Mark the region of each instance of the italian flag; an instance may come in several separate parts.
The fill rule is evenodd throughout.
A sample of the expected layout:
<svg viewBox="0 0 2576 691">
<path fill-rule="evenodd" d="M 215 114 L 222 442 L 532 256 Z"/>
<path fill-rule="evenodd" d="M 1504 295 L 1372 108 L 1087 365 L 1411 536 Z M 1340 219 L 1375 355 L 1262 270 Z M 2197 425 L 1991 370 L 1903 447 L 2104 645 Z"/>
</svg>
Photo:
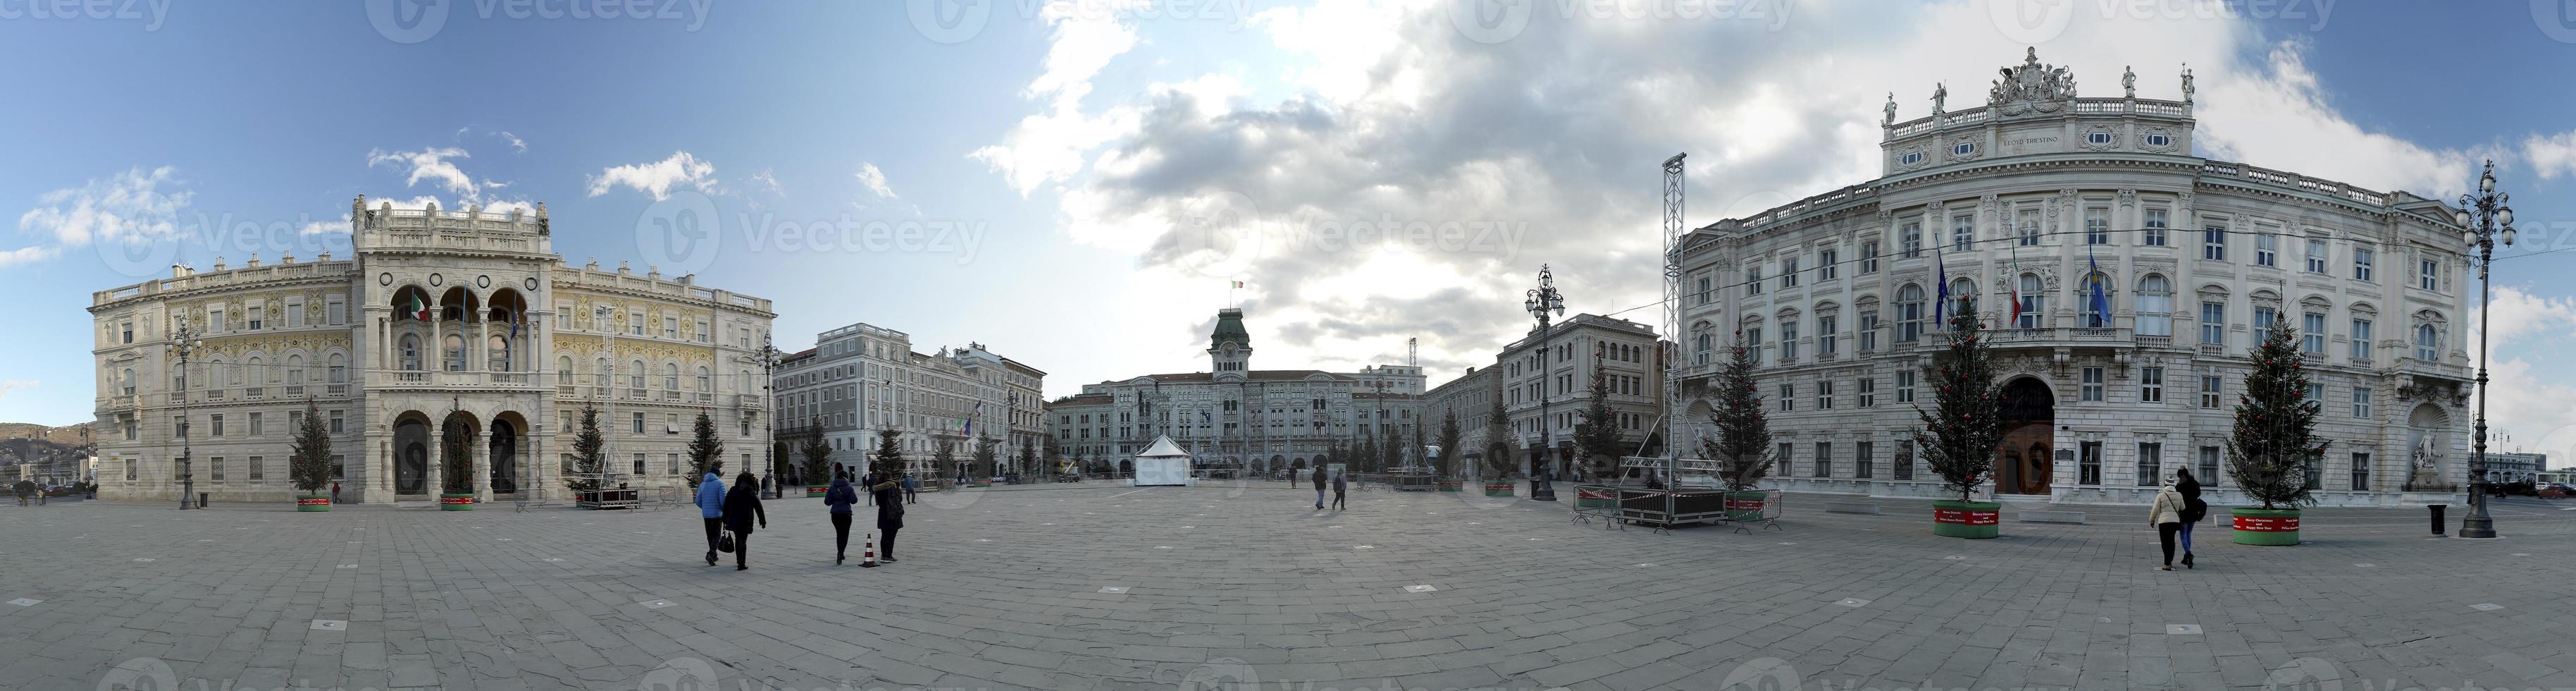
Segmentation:
<svg viewBox="0 0 2576 691">
<path fill-rule="evenodd" d="M 1244 281 L 1232 281 L 1232 287 L 1238 289 L 1246 287 Z"/>
<path fill-rule="evenodd" d="M 428 309 L 417 293 L 412 296 L 412 309 L 415 320 L 423 321 L 427 321 L 429 317 Z"/>
</svg>

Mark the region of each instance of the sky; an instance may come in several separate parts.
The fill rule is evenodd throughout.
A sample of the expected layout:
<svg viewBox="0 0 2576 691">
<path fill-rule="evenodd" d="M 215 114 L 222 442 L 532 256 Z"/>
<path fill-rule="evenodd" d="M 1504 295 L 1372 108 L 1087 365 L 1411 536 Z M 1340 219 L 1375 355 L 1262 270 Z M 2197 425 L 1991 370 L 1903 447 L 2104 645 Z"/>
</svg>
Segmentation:
<svg viewBox="0 0 2576 691">
<path fill-rule="evenodd" d="M 918 351 L 974 342 L 1047 371 L 1047 394 L 1149 372 L 1202 371 L 1215 309 L 1243 306 L 1260 369 L 1400 364 L 1413 338 L 1434 386 L 1481 364 L 1530 326 L 1518 300 L 1547 264 L 1574 311 L 1656 322 L 1660 161 L 1688 151 L 1688 224 L 1700 226 L 1875 177 L 1881 106 L 1894 91 L 1902 120 L 1927 115 L 1934 83 L 1950 84 L 1952 109 L 1976 105 L 1995 68 L 2018 63 L 2026 46 L 2074 73 L 2084 96 L 2116 96 L 2121 69 L 2135 67 L 2141 98 L 2178 98 L 2183 65 L 2196 74 L 2200 155 L 2447 200 L 2475 185 L 2481 160 L 2494 160 L 2523 233 L 2495 262 L 2493 419 L 2518 446 L 2576 455 L 2576 271 L 2576 172 L 2576 7 L 2554 0 L 2476 2 L 1985 0 L 1931 3 L 1648 0 L 888 0 L 869 2 L 471 0 L 183 5 L 157 0 L 82 5 L 0 0 L 0 51 L 16 106 L 0 114 L 0 271 L 14 344 L 0 351 L 0 421 L 64 424 L 92 420 L 89 294 L 166 275 L 168 265 L 346 253 L 349 200 L 495 208 L 548 205 L 558 253 L 773 299 L 780 348 L 803 349 L 819 331 L 861 321 L 909 332 Z"/>
</svg>

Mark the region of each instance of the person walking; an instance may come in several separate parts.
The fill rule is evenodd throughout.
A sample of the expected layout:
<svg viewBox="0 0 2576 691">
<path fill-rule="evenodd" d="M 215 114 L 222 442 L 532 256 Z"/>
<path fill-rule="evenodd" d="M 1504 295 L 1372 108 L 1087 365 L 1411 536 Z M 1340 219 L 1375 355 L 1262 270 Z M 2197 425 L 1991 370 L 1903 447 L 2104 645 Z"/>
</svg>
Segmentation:
<svg viewBox="0 0 2576 691">
<path fill-rule="evenodd" d="M 2183 502 L 2179 535 L 2182 555 L 2181 562 L 2186 569 L 2194 568 L 2193 547 L 2193 527 L 2207 517 L 2207 503 L 2201 498 L 2202 487 L 2188 469 L 2178 469 L 2175 486 Z"/>
<path fill-rule="evenodd" d="M 871 506 L 875 505 L 875 493 L 864 489 L 873 485 L 879 481 L 879 473 L 872 469 L 862 474 L 856 486 L 866 498 L 867 503 Z"/>
<path fill-rule="evenodd" d="M 2185 509 L 2185 503 L 2180 492 L 2174 484 L 2166 484 L 2156 496 L 2150 511 L 2149 522 L 2157 529 L 2163 556 L 2163 563 L 2157 570 L 2171 571 L 2174 558 L 2176 538 L 2185 525 L 2182 514 Z"/>
<path fill-rule="evenodd" d="M 1316 468 L 1313 474 L 1313 484 L 1317 492 L 1317 498 L 1315 507 L 1318 512 L 1325 508 L 1326 474 L 1323 468 Z"/>
<path fill-rule="evenodd" d="M 852 506 L 858 501 L 856 493 L 846 475 L 836 474 L 825 495 L 825 500 L 836 536 L 836 566 L 845 561 L 849 530 L 853 519 Z"/>
<path fill-rule="evenodd" d="M 707 548 L 705 559 L 709 566 L 716 566 L 718 559 L 717 543 L 723 528 L 723 513 L 726 497 L 726 488 L 715 473 L 711 471 L 705 474 L 696 492 L 695 502 L 701 510 Z"/>
<path fill-rule="evenodd" d="M 869 491 L 877 496 L 878 517 L 877 528 L 884 533 L 881 562 L 892 563 L 896 561 L 893 552 L 896 536 L 903 525 L 904 503 L 898 494 L 904 491 L 902 482 L 911 478 L 907 475 L 901 480 L 889 477 L 869 487 Z"/>
<path fill-rule="evenodd" d="M 749 535 L 753 533 L 755 518 L 760 528 L 766 528 L 765 510 L 760 497 L 760 487 L 757 477 L 746 471 L 737 476 L 735 487 L 724 495 L 721 513 L 725 528 L 733 533 L 737 570 L 747 570 L 747 542 Z"/>
<path fill-rule="evenodd" d="M 1332 481 L 1333 499 L 1332 503 L 1334 508 L 1340 510 L 1346 510 L 1347 473 L 1335 474 Z"/>
<path fill-rule="evenodd" d="M 331 500 L 333 504 L 337 504 L 341 503 L 340 495 L 341 493 L 341 485 L 336 481 L 332 483 L 331 492 Z"/>
<path fill-rule="evenodd" d="M 917 502 L 919 483 L 918 479 L 908 473 L 901 475 L 901 489 L 903 493 L 902 500 L 906 503 L 913 503 Z"/>
</svg>

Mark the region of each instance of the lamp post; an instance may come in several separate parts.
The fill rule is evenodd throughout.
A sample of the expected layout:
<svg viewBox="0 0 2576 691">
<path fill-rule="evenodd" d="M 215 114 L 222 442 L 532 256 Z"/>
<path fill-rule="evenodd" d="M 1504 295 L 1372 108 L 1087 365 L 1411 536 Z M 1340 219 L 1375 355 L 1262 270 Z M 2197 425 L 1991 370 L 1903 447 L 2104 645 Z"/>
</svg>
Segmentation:
<svg viewBox="0 0 2576 691">
<path fill-rule="evenodd" d="M 187 318 L 181 317 L 173 333 L 180 356 L 180 370 L 179 385 L 175 393 L 180 403 L 182 413 L 176 430 L 182 442 L 182 453 L 178 460 L 178 470 L 181 483 L 180 510 L 189 509 L 193 490 L 190 424 L 190 400 L 188 393 L 189 361 L 194 351 L 204 345 L 199 332 Z"/>
<path fill-rule="evenodd" d="M 2491 159 L 2485 165 L 2475 194 L 2462 194 L 2453 219 L 2463 227 L 2463 241 L 2475 250 L 2481 290 L 2479 369 L 2477 375 L 2478 404 L 2471 461 L 2471 505 L 2457 534 L 2461 538 L 2498 538 L 2489 514 L 2486 469 L 2487 425 L 2486 419 L 2488 338 L 2489 276 L 2494 250 L 2499 240 L 2507 247 L 2514 243 L 2516 232 L 2512 225 L 2512 211 L 2507 205 L 2509 194 L 2496 191 L 2496 180 Z"/>
<path fill-rule="evenodd" d="M 1553 445 L 1552 436 L 1548 428 L 1548 397 L 1546 393 L 1548 371 L 1547 361 L 1549 346 L 1548 342 L 1551 314 L 1562 316 L 1564 307 L 1561 293 L 1554 288 L 1552 273 L 1544 263 L 1538 277 L 1539 287 L 1527 291 L 1524 307 L 1537 321 L 1540 386 L 1539 402 L 1542 414 L 1537 419 L 1540 436 L 1538 445 L 1534 448 L 1531 463 L 1531 500 L 1556 501 L 1549 479 L 1547 468 Z"/>
<path fill-rule="evenodd" d="M 774 385 L 774 370 L 778 361 L 779 351 L 775 348 L 770 334 L 763 332 L 761 346 L 757 353 L 763 372 L 764 408 L 770 412 L 764 419 L 764 444 L 768 471 L 774 476 L 779 463 L 776 446 L 775 423 L 778 408 L 772 392 Z"/>
</svg>

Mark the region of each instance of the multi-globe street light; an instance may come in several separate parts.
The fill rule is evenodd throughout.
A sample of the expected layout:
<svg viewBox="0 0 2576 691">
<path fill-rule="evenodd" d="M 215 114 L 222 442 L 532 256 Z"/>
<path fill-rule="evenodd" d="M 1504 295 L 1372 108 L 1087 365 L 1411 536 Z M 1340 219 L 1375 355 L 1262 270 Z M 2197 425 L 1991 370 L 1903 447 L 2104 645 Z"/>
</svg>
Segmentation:
<svg viewBox="0 0 2576 691">
<path fill-rule="evenodd" d="M 174 392 L 180 402 L 181 414 L 176 431 L 182 442 L 182 453 L 178 460 L 178 472 L 181 483 L 180 510 L 188 509 L 193 496 L 192 449 L 190 430 L 190 400 L 188 393 L 189 362 L 193 353 L 204 345 L 199 332 L 190 320 L 183 317 L 178 320 L 173 332 L 175 346 L 178 350 L 180 369 L 178 380 L 179 385 Z"/>
<path fill-rule="evenodd" d="M 2468 246 L 2475 249 L 2481 291 L 2479 368 L 2476 379 L 2478 400 L 2470 473 L 2471 488 L 2470 507 L 2457 534 L 2463 538 L 2497 538 L 2488 509 L 2486 398 L 2489 381 L 2487 365 L 2488 353 L 2489 273 L 2497 241 L 2506 246 L 2512 245 L 2516 236 L 2511 209 L 2507 205 L 2509 194 L 2497 191 L 2492 160 L 2486 163 L 2475 194 L 2462 194 L 2454 219 L 2464 228 L 2462 238 Z"/>
<path fill-rule="evenodd" d="M 1524 307 L 1537 321 L 1540 391 L 1539 399 L 1541 415 L 1537 419 L 1540 440 L 1533 449 L 1531 464 L 1531 500 L 1556 501 L 1548 477 L 1548 466 L 1553 446 L 1552 435 L 1548 427 L 1547 405 L 1550 400 L 1546 394 L 1548 370 L 1547 361 L 1551 315 L 1562 316 L 1564 309 L 1562 294 L 1553 286 L 1552 272 L 1544 263 L 1538 277 L 1539 287 L 1527 291 Z"/>
</svg>

